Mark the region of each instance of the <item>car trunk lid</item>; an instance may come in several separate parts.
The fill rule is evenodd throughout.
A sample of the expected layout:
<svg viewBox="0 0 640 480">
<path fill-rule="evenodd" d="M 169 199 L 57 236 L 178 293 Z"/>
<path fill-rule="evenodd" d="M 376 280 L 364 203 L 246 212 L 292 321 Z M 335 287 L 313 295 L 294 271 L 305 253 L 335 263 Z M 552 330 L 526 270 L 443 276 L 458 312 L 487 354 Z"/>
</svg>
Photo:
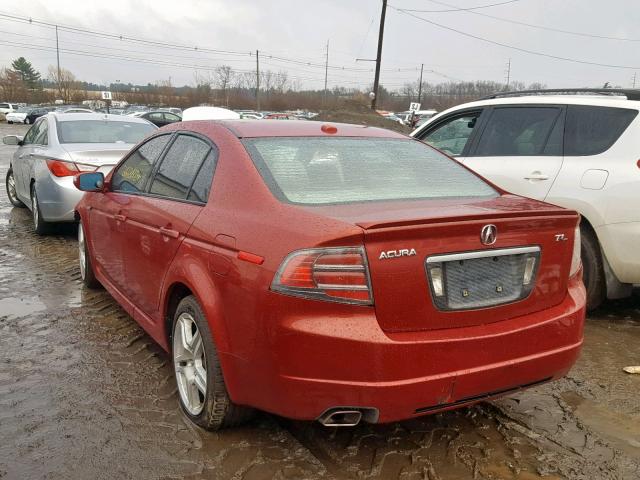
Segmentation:
<svg viewBox="0 0 640 480">
<path fill-rule="evenodd" d="M 360 214 L 353 210 L 348 214 L 344 211 L 336 214 L 344 219 L 348 218 L 363 229 L 377 318 L 384 331 L 395 332 L 463 327 L 497 322 L 548 308 L 561 302 L 566 294 L 577 214 L 557 207 L 513 196 L 503 196 L 492 200 L 463 202 L 419 202 L 390 209 L 382 208 L 377 215 L 369 209 Z M 446 291 L 445 298 L 436 298 L 429 267 L 441 267 L 442 282 Z M 494 244 L 482 244 L 481 231 L 487 225 L 493 225 L 497 233 Z M 528 257 L 536 258 L 530 286 L 522 286 Z"/>
</svg>

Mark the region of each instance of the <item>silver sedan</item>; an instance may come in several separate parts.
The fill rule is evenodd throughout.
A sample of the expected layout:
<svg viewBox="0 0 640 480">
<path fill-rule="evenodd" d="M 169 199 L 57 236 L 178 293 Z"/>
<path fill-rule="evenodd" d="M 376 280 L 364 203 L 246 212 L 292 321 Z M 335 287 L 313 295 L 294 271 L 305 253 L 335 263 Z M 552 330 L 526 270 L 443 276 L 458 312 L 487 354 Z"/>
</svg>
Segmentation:
<svg viewBox="0 0 640 480">
<path fill-rule="evenodd" d="M 5 144 L 18 145 L 6 177 L 7 194 L 12 204 L 18 207 L 27 206 L 32 212 L 35 230 L 39 234 L 45 233 L 53 222 L 75 222 L 75 207 L 83 194 L 72 184 L 75 174 L 88 171 L 101 171 L 106 175 L 131 148 L 157 128 L 148 121 L 136 118 L 94 113 L 50 113 L 37 120 L 24 137 L 10 135 L 3 138 Z"/>
</svg>

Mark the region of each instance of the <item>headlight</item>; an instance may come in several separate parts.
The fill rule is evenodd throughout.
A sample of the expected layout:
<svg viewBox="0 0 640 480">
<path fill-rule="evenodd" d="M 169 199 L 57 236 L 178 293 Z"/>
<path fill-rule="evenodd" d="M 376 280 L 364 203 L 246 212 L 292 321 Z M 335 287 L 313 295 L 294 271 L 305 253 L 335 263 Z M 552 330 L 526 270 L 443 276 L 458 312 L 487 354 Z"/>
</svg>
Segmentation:
<svg viewBox="0 0 640 480">
<path fill-rule="evenodd" d="M 578 225 L 575 230 L 574 237 L 574 241 L 570 272 L 570 277 L 574 276 L 578 271 L 580 267 L 581 263 L 581 239 L 580 228 Z"/>
</svg>

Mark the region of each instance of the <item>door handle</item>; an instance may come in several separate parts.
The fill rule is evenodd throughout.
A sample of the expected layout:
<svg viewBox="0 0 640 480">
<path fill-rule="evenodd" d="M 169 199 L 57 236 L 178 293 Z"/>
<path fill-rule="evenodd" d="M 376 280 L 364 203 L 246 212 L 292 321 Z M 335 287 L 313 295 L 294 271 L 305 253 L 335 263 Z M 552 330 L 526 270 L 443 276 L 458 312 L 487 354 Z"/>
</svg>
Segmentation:
<svg viewBox="0 0 640 480">
<path fill-rule="evenodd" d="M 524 179 L 529 180 L 548 180 L 550 176 L 540 173 L 542 172 L 533 172 L 527 176 L 524 177 Z"/>
<path fill-rule="evenodd" d="M 167 228 L 161 227 L 159 229 L 160 234 L 164 236 L 176 239 L 179 237 L 179 232 L 175 230 Z"/>
<path fill-rule="evenodd" d="M 119 214 L 115 214 L 114 217 L 116 221 L 125 222 L 127 217 L 125 215 Z"/>
</svg>

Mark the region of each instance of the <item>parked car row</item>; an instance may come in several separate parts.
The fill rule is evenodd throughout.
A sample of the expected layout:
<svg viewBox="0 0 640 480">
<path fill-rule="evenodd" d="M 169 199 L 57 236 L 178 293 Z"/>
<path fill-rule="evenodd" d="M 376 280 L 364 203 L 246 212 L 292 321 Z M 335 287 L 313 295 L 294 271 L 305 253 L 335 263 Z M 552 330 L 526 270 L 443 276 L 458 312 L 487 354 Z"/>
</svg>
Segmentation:
<svg viewBox="0 0 640 480">
<path fill-rule="evenodd" d="M 575 211 L 511 194 L 429 145 L 392 131 L 355 125 L 251 120 L 200 120 L 170 124 L 158 130 L 141 118 L 90 114 L 48 114 L 31 128 L 24 138 L 7 137 L 4 143 L 19 144 L 7 178 L 7 190 L 13 204 L 31 207 L 36 228 L 47 220 L 77 220 L 80 273 L 87 288 L 104 287 L 172 357 L 181 408 L 194 423 L 210 430 L 246 421 L 254 408 L 333 426 L 396 421 L 468 405 L 562 377 L 574 364 L 582 344 L 585 298 L 580 257 L 580 218 Z M 80 190 L 69 195 L 71 182 Z M 125 156 L 112 168 L 114 156 Z"/>
</svg>

